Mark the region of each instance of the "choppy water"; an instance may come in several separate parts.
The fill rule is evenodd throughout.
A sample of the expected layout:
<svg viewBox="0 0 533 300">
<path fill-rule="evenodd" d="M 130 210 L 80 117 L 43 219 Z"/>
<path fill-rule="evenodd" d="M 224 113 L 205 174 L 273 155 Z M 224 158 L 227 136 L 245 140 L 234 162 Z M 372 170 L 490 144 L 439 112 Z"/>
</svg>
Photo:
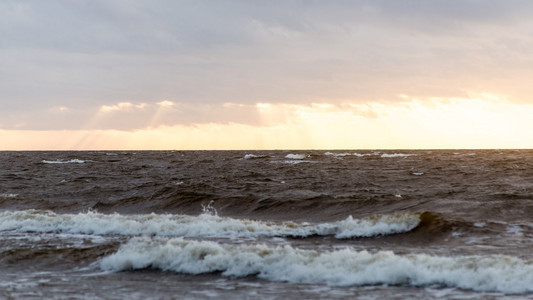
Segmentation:
<svg viewBox="0 0 533 300">
<path fill-rule="evenodd" d="M 0 152 L 0 298 L 103 299 L 233 298 L 294 299 L 352 298 L 379 299 L 386 298 L 411 299 L 533 298 L 533 150 L 435 151 L 219 151 L 105 152 Z"/>
</svg>

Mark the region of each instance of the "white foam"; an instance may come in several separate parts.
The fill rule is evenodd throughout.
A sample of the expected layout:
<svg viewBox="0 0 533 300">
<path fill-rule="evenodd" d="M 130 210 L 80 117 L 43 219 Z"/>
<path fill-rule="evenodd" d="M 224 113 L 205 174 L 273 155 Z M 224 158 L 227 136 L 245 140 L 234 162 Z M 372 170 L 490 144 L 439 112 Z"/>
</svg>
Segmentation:
<svg viewBox="0 0 533 300">
<path fill-rule="evenodd" d="M 415 156 L 415 154 L 403 154 L 401 153 L 387 154 L 386 153 L 381 155 L 382 158 L 389 158 L 404 157 Z"/>
<path fill-rule="evenodd" d="M 19 196 L 18 194 L 10 193 L 2 193 L 1 195 L 0 193 L 0 198 L 15 198 Z"/>
<path fill-rule="evenodd" d="M 244 155 L 243 159 L 255 159 L 266 158 L 269 156 L 265 155 L 259 155 L 251 154 L 247 154 L 245 155 Z"/>
<path fill-rule="evenodd" d="M 332 156 L 336 158 L 339 158 L 349 156 L 353 154 L 349 153 L 337 153 L 327 152 L 323 154 L 327 156 Z"/>
<path fill-rule="evenodd" d="M 425 174 L 422 172 L 413 172 L 412 175 L 419 176 L 421 176 Z"/>
<path fill-rule="evenodd" d="M 268 222 L 222 217 L 212 214 L 205 213 L 198 216 L 160 214 L 135 215 L 103 214 L 92 212 L 73 214 L 57 214 L 50 211 L 27 210 L 23 211 L 6 211 L 0 212 L 0 230 L 11 230 L 27 232 L 51 232 L 74 233 L 104 235 L 136 235 L 227 238 L 242 237 L 279 237 L 290 236 L 303 237 L 315 235 L 332 235 L 338 238 L 367 237 L 393 234 L 410 231 L 418 225 L 420 221 L 419 213 L 402 213 L 387 215 L 379 215 L 361 219 L 355 219 L 350 216 L 344 220 L 334 222 L 313 224 L 309 223 L 281 222 Z"/>
<path fill-rule="evenodd" d="M 507 293 L 525 293 L 533 291 L 533 262 L 524 261 L 516 257 L 492 255 L 488 256 L 443 257 L 420 254 L 397 255 L 390 251 L 382 251 L 375 253 L 354 250 L 350 248 L 322 253 L 311 250 L 302 250 L 286 245 L 273 248 L 262 245 L 229 245 L 206 241 L 185 240 L 181 238 L 162 239 L 158 238 L 138 237 L 121 246 L 117 252 L 100 260 L 100 266 L 103 270 L 112 271 L 152 268 L 190 274 L 221 272 L 223 276 L 232 276 L 241 277 L 255 275 L 262 279 L 298 283 L 323 284 L 338 286 L 370 285 L 383 284 L 416 286 L 437 285 L 482 291 L 495 291 Z"/>
<path fill-rule="evenodd" d="M 472 225 L 475 227 L 477 227 L 481 228 L 486 227 L 487 224 L 484 222 L 476 222 Z"/>
<path fill-rule="evenodd" d="M 379 153 L 363 153 L 365 154 L 357 153 L 353 153 L 354 156 L 358 157 L 362 157 L 375 155 L 379 155 Z"/>
<path fill-rule="evenodd" d="M 42 160 L 42 163 L 49 164 L 70 164 L 74 163 L 81 164 L 86 162 L 86 161 L 78 159 L 72 159 L 70 160 L 57 160 L 53 161 L 47 160 Z"/>
<path fill-rule="evenodd" d="M 363 153 L 365 154 L 357 153 L 339 153 L 325 152 L 327 153 L 323 153 L 328 156 L 332 156 L 336 158 L 340 158 L 348 156 L 363 157 L 368 156 L 379 155 L 379 153 Z"/>
<path fill-rule="evenodd" d="M 508 226 L 506 232 L 515 236 L 523 236 L 523 232 L 519 225 L 515 224 L 512 224 Z"/>
<path fill-rule="evenodd" d="M 457 155 L 462 156 L 474 156 L 477 154 L 475 153 L 464 153 L 454 152 L 453 154 L 457 156 Z"/>
<path fill-rule="evenodd" d="M 287 164 L 294 165 L 304 163 L 313 163 L 313 161 L 307 160 L 285 160 L 281 161 L 273 161 L 269 162 L 271 163 L 278 164 L 276 163 Z"/>
<path fill-rule="evenodd" d="M 308 157 L 307 155 L 303 154 L 287 154 L 285 157 L 285 158 L 295 160 L 302 160 Z"/>
</svg>

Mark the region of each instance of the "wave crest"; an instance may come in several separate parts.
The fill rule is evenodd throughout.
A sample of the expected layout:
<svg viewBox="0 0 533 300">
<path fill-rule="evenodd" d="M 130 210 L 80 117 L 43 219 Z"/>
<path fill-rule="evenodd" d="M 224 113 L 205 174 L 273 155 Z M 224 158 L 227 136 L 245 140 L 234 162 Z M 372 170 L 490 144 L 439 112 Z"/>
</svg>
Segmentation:
<svg viewBox="0 0 533 300">
<path fill-rule="evenodd" d="M 0 230 L 9 230 L 39 232 L 55 232 L 109 235 L 137 235 L 228 238 L 235 237 L 306 237 L 316 235 L 324 236 L 331 235 L 341 239 L 360 237 L 369 237 L 407 232 L 417 227 L 420 222 L 420 213 L 400 213 L 388 215 L 378 215 L 360 219 L 349 217 L 341 221 L 321 223 L 272 222 L 222 217 L 209 212 L 196 216 L 164 214 L 128 215 L 112 214 L 103 214 L 91 211 L 86 213 L 72 214 L 57 214 L 51 211 L 26 210 L 24 211 L 8 211 L 0 212 Z"/>
<path fill-rule="evenodd" d="M 533 291 L 533 263 L 509 256 L 479 256 L 447 257 L 431 256 L 423 254 L 397 255 L 390 251 L 382 251 L 375 253 L 346 249 L 321 253 L 311 250 L 302 250 L 288 246 L 268 247 L 264 245 L 227 245 L 206 241 L 195 241 L 178 238 L 166 239 L 145 237 L 132 239 L 115 253 L 102 259 L 99 266 L 104 270 L 117 271 L 152 268 L 190 274 L 221 272 L 225 276 L 243 277 L 256 274 L 259 278 L 275 281 L 284 281 L 296 283 L 310 283 L 340 286 L 379 284 L 422 286 L 435 284 L 479 291 L 496 291 L 508 293 L 524 293 Z"/>
<path fill-rule="evenodd" d="M 47 164 L 71 164 L 73 163 L 82 164 L 86 162 L 85 160 L 76 159 L 72 159 L 70 160 L 57 160 L 53 161 L 47 160 L 42 160 L 42 163 Z"/>
</svg>

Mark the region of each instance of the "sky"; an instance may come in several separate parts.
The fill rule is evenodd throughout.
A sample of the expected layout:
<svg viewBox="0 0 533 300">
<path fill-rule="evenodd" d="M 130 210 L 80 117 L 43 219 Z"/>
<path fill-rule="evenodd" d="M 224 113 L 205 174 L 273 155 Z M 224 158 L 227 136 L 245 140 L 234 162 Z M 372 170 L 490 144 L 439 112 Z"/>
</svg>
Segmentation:
<svg viewBox="0 0 533 300">
<path fill-rule="evenodd" d="M 234 149 L 392 149 L 533 148 L 533 41 L 533 1 L 432 0 L 314 1 L 151 0 L 72 0 L 54 1 L 0 0 L 0 150 Z"/>
</svg>

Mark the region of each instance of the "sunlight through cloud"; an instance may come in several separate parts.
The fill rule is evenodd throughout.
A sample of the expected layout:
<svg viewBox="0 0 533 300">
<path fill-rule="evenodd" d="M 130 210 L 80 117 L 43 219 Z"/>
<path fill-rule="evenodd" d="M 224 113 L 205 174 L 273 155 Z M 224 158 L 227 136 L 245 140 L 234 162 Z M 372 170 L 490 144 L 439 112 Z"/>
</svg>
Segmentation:
<svg viewBox="0 0 533 300">
<path fill-rule="evenodd" d="M 254 125 L 233 122 L 159 125 L 164 116 L 163 110 L 175 105 L 162 101 L 157 104 L 158 109 L 152 111 L 149 126 L 133 131 L 108 130 L 63 132 L 56 141 L 46 144 L 55 149 L 252 149 L 342 149 L 413 148 L 413 144 L 418 148 L 533 148 L 533 132 L 524 129 L 533 128 L 533 105 L 511 103 L 504 97 L 479 92 L 468 98 L 406 98 L 404 102 L 389 104 L 378 102 L 369 102 L 364 104 L 346 103 L 339 105 L 320 103 L 305 105 L 266 103 L 258 103 L 253 107 L 259 115 L 260 124 Z M 37 131 L 1 131 L 8 145 L 17 145 L 16 148 L 35 149 L 38 143 L 32 146 L 32 141 L 44 141 L 37 138 L 41 133 Z M 123 102 L 109 107 L 106 112 L 121 111 L 132 113 L 134 109 L 140 109 L 141 105 Z M 226 104 L 220 108 L 240 111 L 243 107 Z M 69 144 L 65 140 L 78 141 Z"/>
</svg>

